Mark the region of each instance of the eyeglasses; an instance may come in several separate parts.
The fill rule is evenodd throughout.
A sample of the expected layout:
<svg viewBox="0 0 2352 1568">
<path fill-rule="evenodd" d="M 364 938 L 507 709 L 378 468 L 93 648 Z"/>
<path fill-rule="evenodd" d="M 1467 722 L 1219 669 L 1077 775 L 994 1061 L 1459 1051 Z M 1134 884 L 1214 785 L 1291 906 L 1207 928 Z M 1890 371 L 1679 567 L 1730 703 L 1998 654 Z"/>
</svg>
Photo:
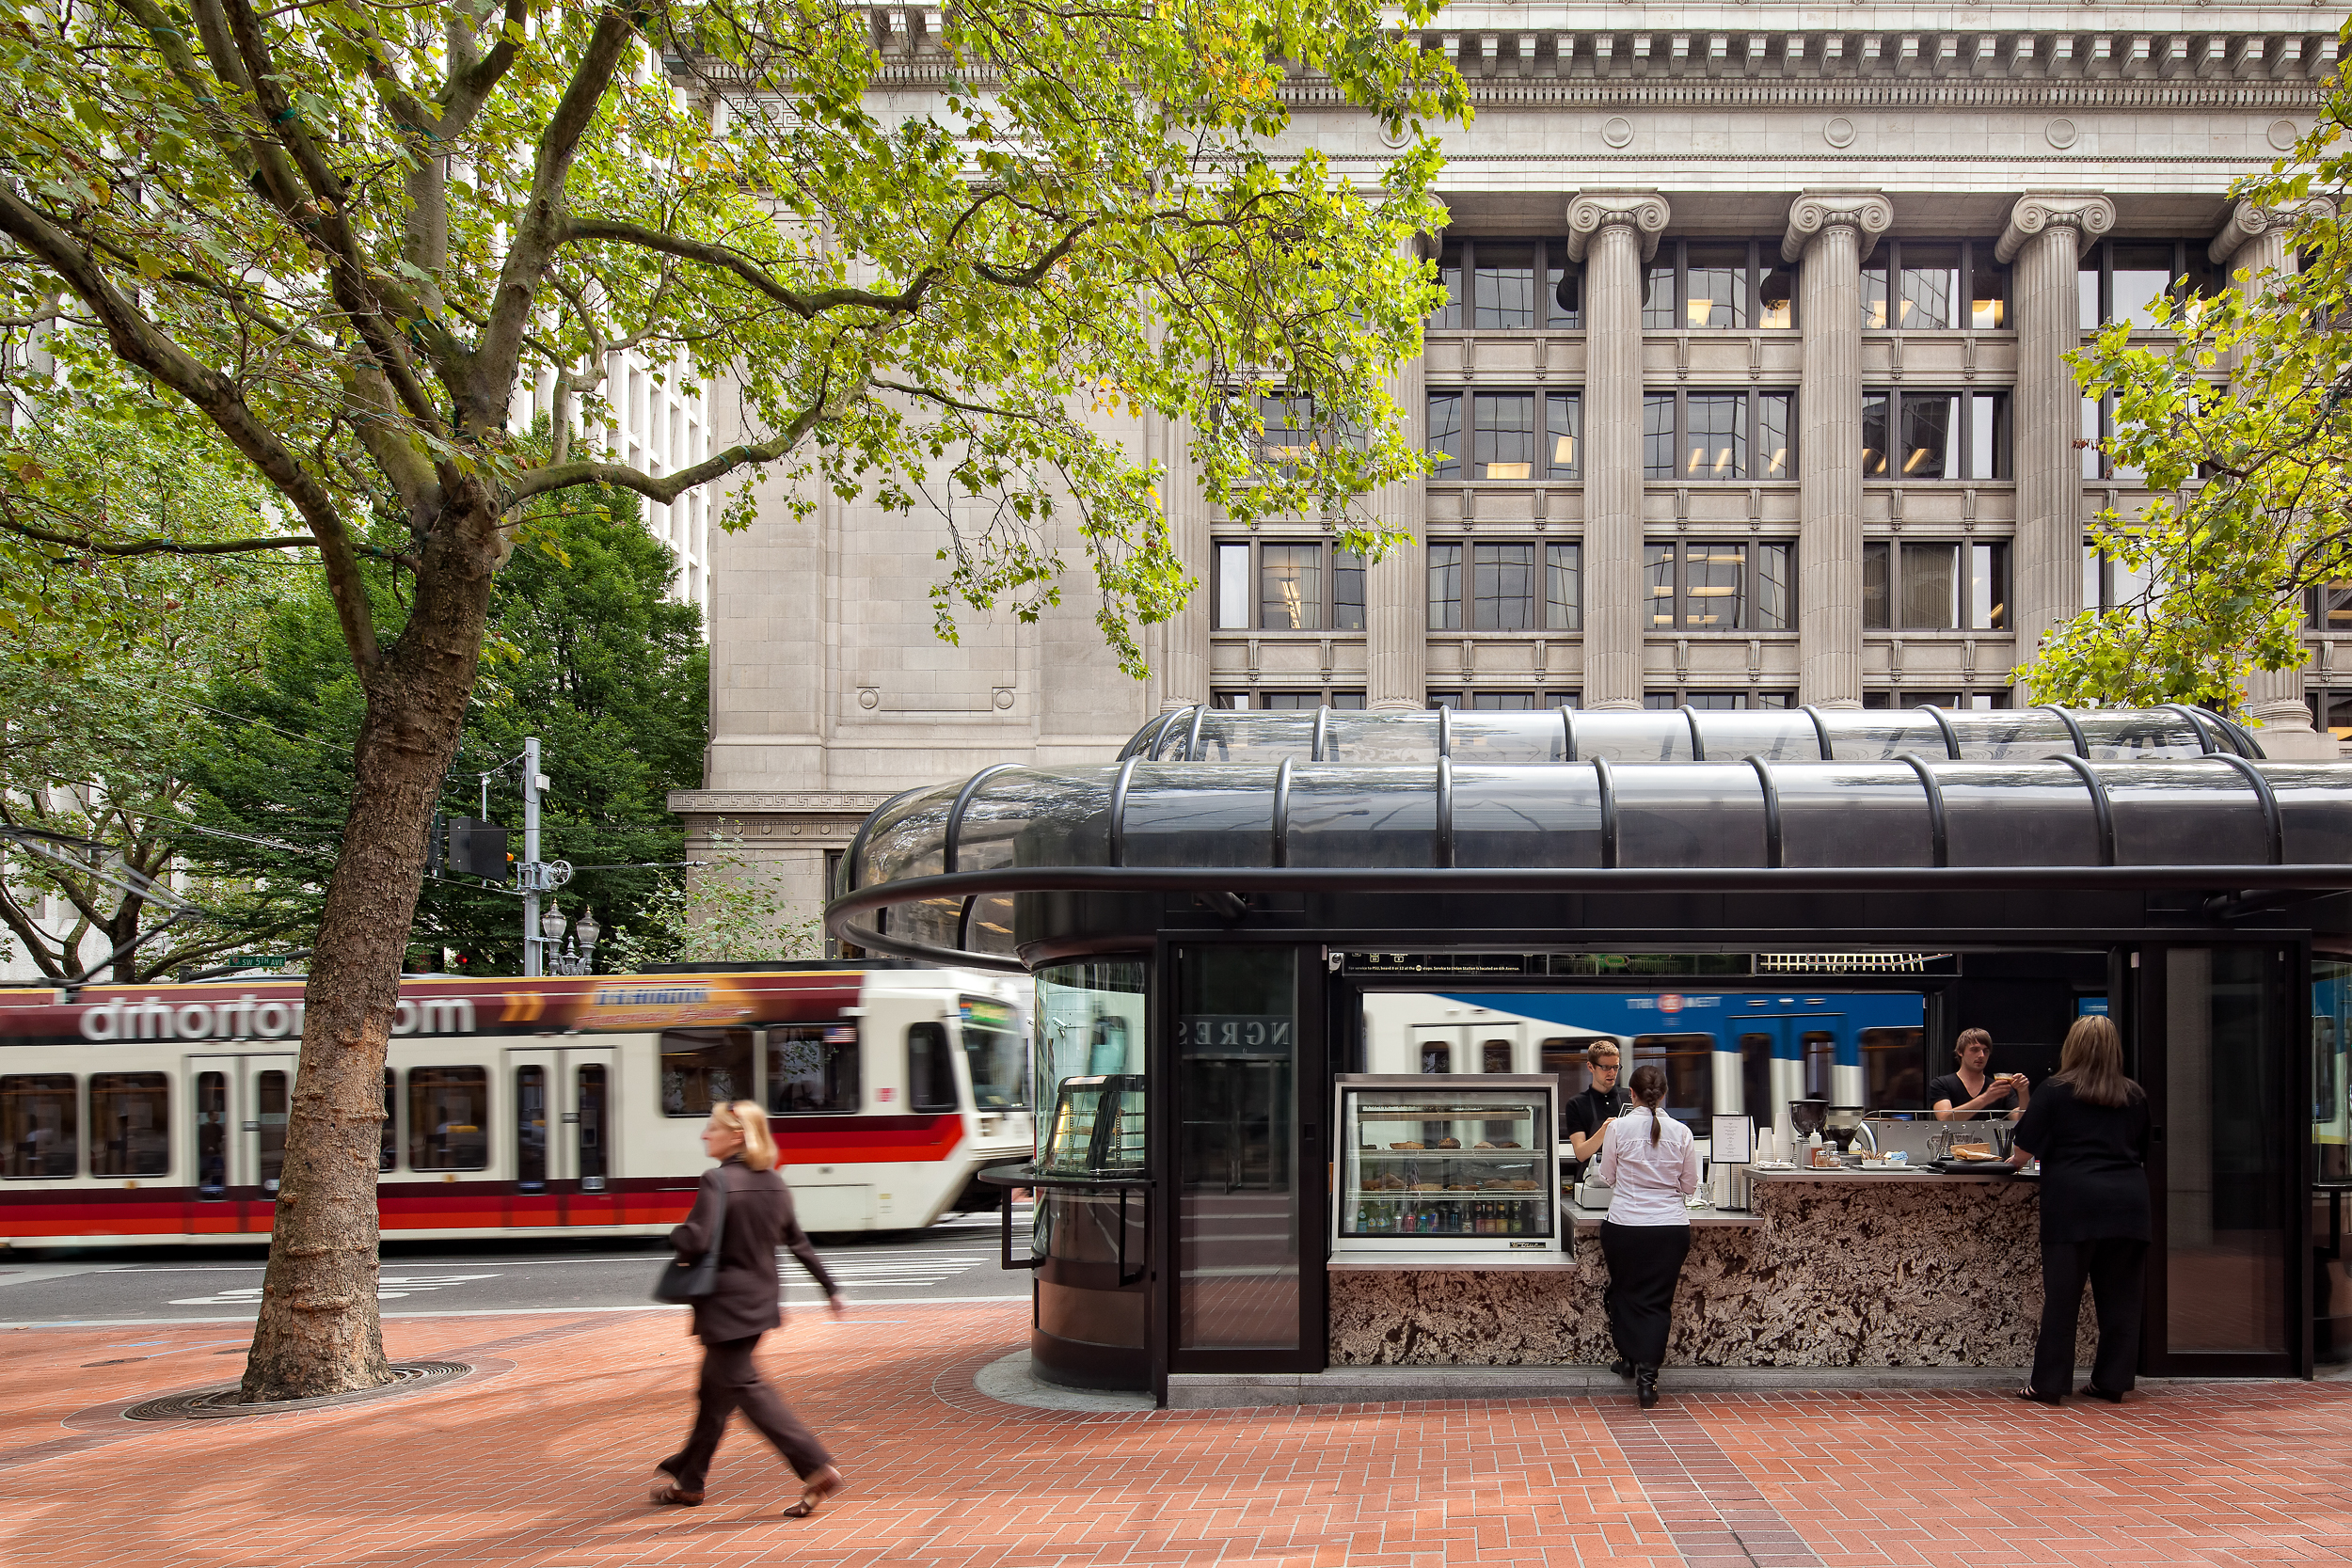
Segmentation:
<svg viewBox="0 0 2352 1568">
<path fill-rule="evenodd" d="M 1613 1073 L 1619 1070 L 1619 1064 L 1612 1062 L 1594 1066 L 1591 1069 L 1594 1073 L 1608 1072 Z"/>
</svg>

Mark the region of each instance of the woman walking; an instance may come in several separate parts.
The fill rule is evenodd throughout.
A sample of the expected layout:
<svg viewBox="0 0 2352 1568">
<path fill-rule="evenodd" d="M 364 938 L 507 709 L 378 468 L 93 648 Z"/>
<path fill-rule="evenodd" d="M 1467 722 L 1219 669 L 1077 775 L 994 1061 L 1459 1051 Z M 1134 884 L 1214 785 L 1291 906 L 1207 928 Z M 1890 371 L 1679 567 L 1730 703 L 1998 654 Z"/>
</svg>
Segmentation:
<svg viewBox="0 0 2352 1568">
<path fill-rule="evenodd" d="M 1603 1300 L 1617 1355 L 1611 1370 L 1634 1379 L 1640 1408 L 1650 1409 L 1658 1401 L 1657 1380 L 1668 1340 L 1673 1298 L 1692 1238 L 1686 1200 L 1698 1188 L 1699 1162 L 1692 1134 L 1677 1120 L 1661 1116 L 1667 1077 L 1660 1067 L 1648 1063 L 1634 1070 L 1629 1086 L 1634 1107 L 1613 1125 L 1599 1157 L 1600 1179 L 1614 1192 L 1599 1234 L 1611 1278 Z"/>
<path fill-rule="evenodd" d="M 2041 1159 L 2040 1223 L 2044 1300 L 2031 1374 L 2020 1397 L 2056 1406 L 2072 1390 L 2081 1295 L 2088 1281 L 2094 1302 L 2099 1338 L 2088 1394 L 2117 1404 L 2134 1386 L 2141 1320 L 2145 1261 L 2151 1237 L 2151 1206 L 2146 1174 L 2151 1121 L 2145 1091 L 2124 1074 L 2119 1031 L 2106 1016 L 2078 1018 L 2063 1042 L 2060 1069 L 2037 1091 L 2016 1126 L 2010 1164 Z"/>
<path fill-rule="evenodd" d="M 683 1263 L 699 1259 L 711 1248 L 714 1213 L 724 1204 L 716 1290 L 692 1303 L 692 1333 L 705 1343 L 695 1421 L 682 1450 L 656 1466 L 673 1479 L 650 1495 L 656 1505 L 697 1506 L 703 1501 L 706 1473 L 732 1412 L 739 1407 L 791 1466 L 803 1484 L 800 1501 L 783 1511 L 787 1517 L 807 1517 L 844 1487 L 843 1478 L 823 1445 L 759 1376 L 753 1354 L 761 1336 L 782 1323 L 775 1252 L 782 1242 L 823 1289 L 836 1317 L 845 1311 L 838 1290 L 798 1224 L 789 1191 L 774 1170 L 778 1156 L 763 1110 L 750 1101 L 718 1104 L 702 1134 L 705 1150 L 720 1164 L 705 1174 L 690 1216 L 671 1232 L 670 1243 Z"/>
</svg>

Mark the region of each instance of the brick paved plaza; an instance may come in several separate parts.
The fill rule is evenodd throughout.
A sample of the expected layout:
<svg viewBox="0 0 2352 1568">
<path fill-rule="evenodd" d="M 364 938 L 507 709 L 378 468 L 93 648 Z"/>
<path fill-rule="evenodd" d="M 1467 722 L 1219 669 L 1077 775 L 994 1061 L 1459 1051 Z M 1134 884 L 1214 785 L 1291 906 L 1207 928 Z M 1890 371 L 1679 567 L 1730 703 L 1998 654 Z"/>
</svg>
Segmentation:
<svg viewBox="0 0 2352 1568">
<path fill-rule="evenodd" d="M 699 1511 L 647 1509 L 650 1466 L 686 1427 L 695 1348 L 665 1313 L 394 1319 L 387 1331 L 395 1356 L 468 1359 L 488 1374 L 378 1403 L 246 1420 L 150 1424 L 88 1414 L 95 1407 L 225 1380 L 243 1365 L 235 1325 L 12 1331 L 0 1336 L 0 1559 L 18 1568 L 68 1564 L 209 1565 L 492 1563 L 550 1568 L 785 1561 L 982 1568 L 1105 1563 L 1384 1568 L 1446 1564 L 1899 1564 L 2342 1561 L 2352 1558 L 2352 1385 L 2159 1386 L 2122 1410 L 2088 1403 L 2055 1412 L 1981 1394 L 1671 1398 L 1650 1418 L 1618 1399 L 1208 1412 L 1063 1413 L 1005 1405 L 976 1391 L 973 1373 L 1025 1341 L 1025 1305 L 865 1307 L 842 1325 L 804 1312 L 768 1343 L 769 1372 L 835 1447 L 855 1491 L 813 1522 L 776 1516 L 792 1493 L 773 1457 L 737 1421 Z"/>
</svg>

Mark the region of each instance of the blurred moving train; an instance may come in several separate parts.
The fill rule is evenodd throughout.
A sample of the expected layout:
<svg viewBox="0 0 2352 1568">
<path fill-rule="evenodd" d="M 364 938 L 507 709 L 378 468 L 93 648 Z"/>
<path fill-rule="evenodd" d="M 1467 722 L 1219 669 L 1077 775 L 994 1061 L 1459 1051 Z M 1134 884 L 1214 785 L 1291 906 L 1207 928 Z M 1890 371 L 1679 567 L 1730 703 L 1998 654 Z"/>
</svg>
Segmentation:
<svg viewBox="0 0 2352 1568">
<path fill-rule="evenodd" d="M 1666 1109 L 1706 1139 L 1711 1115 L 1753 1114 L 1759 1127 L 1784 1122 L 1788 1100 L 1806 1097 L 1875 1109 L 1919 1109 L 1926 1085 L 1925 998 L 1918 992 L 1809 990 L 1771 984 L 1747 989 L 1647 993 L 1618 990 L 1369 993 L 1364 1000 L 1364 1070 L 1376 1073 L 1546 1073 L 1558 1078 L 1563 1103 L 1588 1085 L 1583 1054 L 1597 1038 L 1614 1039 L 1622 1052 L 1626 1082 L 1639 1066 L 1654 1062 L 1667 1072 Z"/>
<path fill-rule="evenodd" d="M 804 1227 L 831 1232 L 927 1227 L 960 1203 L 990 1202 L 979 1170 L 1025 1161 L 1033 1148 L 1026 986 L 975 973 L 868 960 L 760 970 L 535 979 L 405 978 L 385 1074 L 378 1205 L 384 1231 L 414 1238 L 660 1233 L 684 1216 L 706 1162 L 698 1138 L 713 1101 L 752 1098 L 768 1108 Z M 0 990 L 0 1244 L 175 1243 L 265 1236 L 271 1228 L 302 1024 L 302 982 Z"/>
</svg>

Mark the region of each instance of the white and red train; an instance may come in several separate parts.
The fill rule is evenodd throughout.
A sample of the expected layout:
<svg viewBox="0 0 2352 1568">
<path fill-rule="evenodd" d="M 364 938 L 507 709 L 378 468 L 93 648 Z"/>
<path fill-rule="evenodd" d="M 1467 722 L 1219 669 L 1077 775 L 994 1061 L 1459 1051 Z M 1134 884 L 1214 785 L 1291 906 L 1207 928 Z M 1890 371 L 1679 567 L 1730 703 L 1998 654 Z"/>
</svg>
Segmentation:
<svg viewBox="0 0 2352 1568">
<path fill-rule="evenodd" d="M 768 1108 L 804 1227 L 832 1232 L 927 1227 L 973 1195 L 980 1169 L 1025 1162 L 1034 1147 L 1025 986 L 977 973 L 868 962 L 758 970 L 535 979 L 413 978 L 404 981 L 386 1072 L 378 1207 L 385 1233 L 419 1239 L 659 1233 L 684 1217 L 705 1161 L 698 1136 L 713 1101 L 751 1098 Z M 0 990 L 0 1245 L 169 1243 L 264 1236 L 270 1231 L 301 1028 L 302 982 Z"/>
</svg>

